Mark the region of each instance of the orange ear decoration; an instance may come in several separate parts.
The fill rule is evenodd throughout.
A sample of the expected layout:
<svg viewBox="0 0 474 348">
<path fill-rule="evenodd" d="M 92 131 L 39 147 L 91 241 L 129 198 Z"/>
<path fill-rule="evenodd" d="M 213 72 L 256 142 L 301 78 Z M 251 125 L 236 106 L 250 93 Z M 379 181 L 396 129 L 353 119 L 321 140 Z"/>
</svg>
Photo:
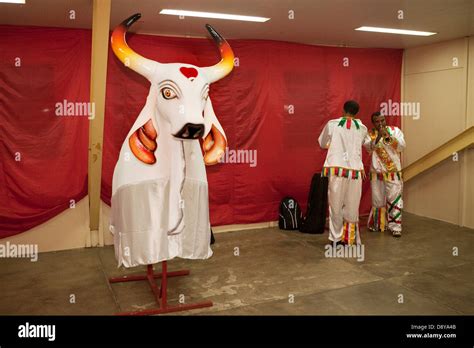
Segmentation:
<svg viewBox="0 0 474 348">
<path fill-rule="evenodd" d="M 151 118 L 147 123 L 140 128 L 135 131 L 129 138 L 129 145 L 133 153 L 137 159 L 147 164 L 152 164 L 156 163 L 156 158 L 154 154 L 157 147 L 156 139 L 158 134 L 156 130 L 153 125 Z"/>
<path fill-rule="evenodd" d="M 227 141 L 220 131 L 213 125 L 209 134 L 205 138 L 203 142 L 202 147 L 205 153 L 204 157 L 204 161 L 206 165 L 212 165 L 217 164 L 220 159 L 224 154 L 227 145 Z"/>
</svg>

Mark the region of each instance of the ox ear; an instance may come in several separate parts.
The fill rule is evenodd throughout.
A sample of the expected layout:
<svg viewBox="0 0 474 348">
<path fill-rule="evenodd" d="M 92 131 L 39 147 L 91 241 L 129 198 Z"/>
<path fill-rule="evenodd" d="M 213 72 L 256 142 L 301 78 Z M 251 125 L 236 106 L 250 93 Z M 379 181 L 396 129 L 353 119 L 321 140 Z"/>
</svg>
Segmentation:
<svg viewBox="0 0 474 348">
<path fill-rule="evenodd" d="M 156 161 L 155 152 L 157 148 L 157 139 L 158 133 L 155 127 L 154 127 L 152 119 L 149 119 L 146 123 L 136 130 L 129 138 L 129 145 L 132 152 L 136 158 L 146 164 L 154 164 Z"/>
<path fill-rule="evenodd" d="M 203 137 L 204 140 L 202 144 L 202 147 L 204 151 L 204 161 L 206 165 L 213 165 L 218 163 L 220 159 L 224 155 L 227 145 L 227 141 L 225 133 L 215 114 L 213 109 L 212 104 L 210 97 L 209 97 L 206 103 L 204 111 L 204 119 L 205 131 Z"/>
<path fill-rule="evenodd" d="M 134 156 L 140 161 L 146 164 L 152 165 L 152 164 L 156 163 L 156 159 L 155 152 L 157 149 L 158 128 L 156 124 L 156 112 L 157 88 L 153 85 L 152 85 L 144 107 L 138 116 L 128 136 L 129 142 L 129 146 Z"/>
</svg>

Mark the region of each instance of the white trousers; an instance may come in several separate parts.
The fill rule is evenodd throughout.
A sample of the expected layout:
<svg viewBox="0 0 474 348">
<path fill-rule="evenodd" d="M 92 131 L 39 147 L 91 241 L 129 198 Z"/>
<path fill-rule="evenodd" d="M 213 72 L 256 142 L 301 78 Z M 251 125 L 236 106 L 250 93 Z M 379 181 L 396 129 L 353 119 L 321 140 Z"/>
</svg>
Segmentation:
<svg viewBox="0 0 474 348">
<path fill-rule="evenodd" d="M 392 231 L 400 231 L 401 233 L 402 228 L 401 224 L 402 220 L 403 198 L 402 200 L 403 185 L 403 181 L 396 178 L 392 180 L 371 180 L 372 200 L 372 208 L 369 217 L 368 224 L 368 228 L 375 231 L 383 231 L 387 226 Z"/>
<path fill-rule="evenodd" d="M 359 208 L 362 190 L 362 178 L 353 179 L 335 176 L 329 176 L 328 196 L 329 208 L 329 240 L 333 242 L 343 241 L 350 245 L 355 243 L 360 244 L 359 223 Z"/>
</svg>

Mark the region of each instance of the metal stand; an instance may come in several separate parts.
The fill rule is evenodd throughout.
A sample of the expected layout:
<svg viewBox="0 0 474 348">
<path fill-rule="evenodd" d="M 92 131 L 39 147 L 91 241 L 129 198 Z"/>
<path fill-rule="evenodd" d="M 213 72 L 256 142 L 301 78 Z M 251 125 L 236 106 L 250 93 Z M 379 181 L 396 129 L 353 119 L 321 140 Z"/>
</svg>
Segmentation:
<svg viewBox="0 0 474 348">
<path fill-rule="evenodd" d="M 160 314 L 173 312 L 184 311 L 201 308 L 209 307 L 213 306 L 212 301 L 206 301 L 192 304 L 168 305 L 167 300 L 167 278 L 181 276 L 189 275 L 189 270 L 184 270 L 171 272 L 167 272 L 167 261 L 162 261 L 162 273 L 154 273 L 152 265 L 147 265 L 147 274 L 138 276 L 128 276 L 109 278 L 109 282 L 113 283 L 135 281 L 147 280 L 153 293 L 159 308 L 154 309 L 117 313 L 116 315 L 136 316 Z M 157 285 L 155 279 L 157 279 L 161 277 L 161 283 L 159 288 Z"/>
</svg>

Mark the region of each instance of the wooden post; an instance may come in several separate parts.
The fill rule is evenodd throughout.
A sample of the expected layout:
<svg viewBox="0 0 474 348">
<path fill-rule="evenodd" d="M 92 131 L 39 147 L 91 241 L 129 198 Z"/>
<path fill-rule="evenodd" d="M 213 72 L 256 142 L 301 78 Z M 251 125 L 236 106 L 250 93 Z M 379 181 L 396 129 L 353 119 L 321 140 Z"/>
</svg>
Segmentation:
<svg viewBox="0 0 474 348">
<path fill-rule="evenodd" d="M 98 246 L 103 239 L 99 235 L 100 200 L 103 136 L 106 84 L 107 64 L 109 41 L 109 35 L 111 0 L 93 0 L 92 46 L 91 69 L 90 101 L 95 104 L 95 116 L 90 120 L 89 129 L 89 148 L 88 171 L 88 188 L 90 220 L 90 236 L 86 242 L 86 246 Z"/>
</svg>

